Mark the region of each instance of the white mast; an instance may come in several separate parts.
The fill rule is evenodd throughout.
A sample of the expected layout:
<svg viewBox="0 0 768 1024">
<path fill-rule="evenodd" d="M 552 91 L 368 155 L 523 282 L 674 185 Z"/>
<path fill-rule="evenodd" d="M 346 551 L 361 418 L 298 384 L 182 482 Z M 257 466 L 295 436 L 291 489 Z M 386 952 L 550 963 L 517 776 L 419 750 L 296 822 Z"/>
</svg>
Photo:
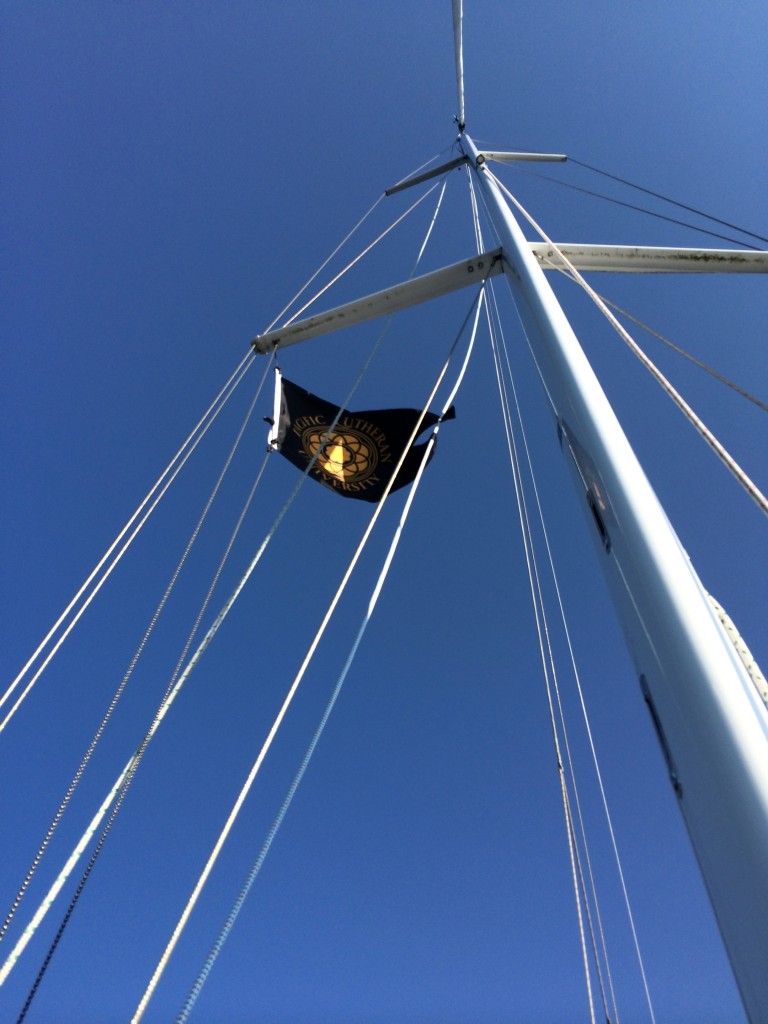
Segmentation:
<svg viewBox="0 0 768 1024">
<path fill-rule="evenodd" d="M 453 0 L 453 29 L 458 103 L 456 119 L 460 129 L 463 133 L 465 120 L 464 105 L 463 45 L 463 7 L 462 0 Z"/>
<path fill-rule="evenodd" d="M 710 600 L 641 468 L 604 393 L 539 264 L 470 137 L 462 133 L 459 142 L 475 172 L 503 254 L 503 266 L 548 396 L 555 412 L 558 435 L 597 542 L 600 559 L 667 762 L 678 799 L 749 1018 L 756 1024 L 768 1021 L 768 713 L 735 650 L 714 614 Z"/>
</svg>

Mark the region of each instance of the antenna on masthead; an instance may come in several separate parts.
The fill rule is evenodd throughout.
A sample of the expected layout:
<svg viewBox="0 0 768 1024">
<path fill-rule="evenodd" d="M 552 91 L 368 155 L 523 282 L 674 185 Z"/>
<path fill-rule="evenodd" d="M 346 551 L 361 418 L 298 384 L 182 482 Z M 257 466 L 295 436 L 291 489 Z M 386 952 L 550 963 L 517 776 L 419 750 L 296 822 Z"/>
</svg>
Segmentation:
<svg viewBox="0 0 768 1024">
<path fill-rule="evenodd" d="M 454 41 L 456 74 L 458 97 L 458 112 L 455 119 L 458 125 L 460 133 L 464 133 L 465 127 L 464 98 L 463 64 L 462 22 L 463 16 L 463 0 L 453 0 L 453 19 Z"/>
</svg>

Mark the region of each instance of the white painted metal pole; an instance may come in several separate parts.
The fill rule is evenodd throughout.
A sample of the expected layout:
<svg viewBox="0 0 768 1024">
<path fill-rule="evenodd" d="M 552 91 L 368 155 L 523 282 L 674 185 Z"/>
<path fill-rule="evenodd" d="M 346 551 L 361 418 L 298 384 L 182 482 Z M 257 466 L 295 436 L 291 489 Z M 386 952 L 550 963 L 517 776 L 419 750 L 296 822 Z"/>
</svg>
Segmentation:
<svg viewBox="0 0 768 1024">
<path fill-rule="evenodd" d="M 465 124 L 464 98 L 463 49 L 463 0 L 452 0 L 455 62 L 458 100 L 457 121 L 462 132 Z"/>
<path fill-rule="evenodd" d="M 565 455 L 572 467 L 598 541 L 599 555 L 669 767 L 671 777 L 748 1015 L 754 1024 L 768 1020 L 768 714 L 733 647 L 716 618 L 707 595 L 678 540 L 531 249 L 492 179 L 477 162 L 478 152 L 468 135 L 459 141 L 477 175 L 503 253 L 505 269 L 527 336 L 555 413 Z"/>
</svg>

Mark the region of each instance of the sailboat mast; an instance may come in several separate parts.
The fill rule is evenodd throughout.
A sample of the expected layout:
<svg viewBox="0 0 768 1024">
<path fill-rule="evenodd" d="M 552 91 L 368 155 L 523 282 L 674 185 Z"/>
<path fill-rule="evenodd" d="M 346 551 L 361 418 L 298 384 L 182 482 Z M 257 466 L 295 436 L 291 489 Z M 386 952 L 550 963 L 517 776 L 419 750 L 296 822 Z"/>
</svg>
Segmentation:
<svg viewBox="0 0 768 1024">
<path fill-rule="evenodd" d="M 768 713 L 734 647 L 716 617 L 710 599 L 673 530 L 528 242 L 471 138 L 462 132 L 458 141 L 476 175 L 502 251 L 504 268 L 535 360 L 554 413 L 558 437 L 597 544 L 599 558 L 640 679 L 641 690 L 656 728 L 672 781 L 749 1018 L 754 1022 L 768 1021 L 768 973 L 764 962 L 768 941 Z"/>
</svg>

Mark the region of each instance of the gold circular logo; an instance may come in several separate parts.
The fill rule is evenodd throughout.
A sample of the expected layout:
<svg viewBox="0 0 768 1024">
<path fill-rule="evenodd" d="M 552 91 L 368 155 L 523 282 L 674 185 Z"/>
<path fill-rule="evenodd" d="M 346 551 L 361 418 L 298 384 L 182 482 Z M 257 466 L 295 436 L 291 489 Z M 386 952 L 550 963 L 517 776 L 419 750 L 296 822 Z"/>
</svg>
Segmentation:
<svg viewBox="0 0 768 1024">
<path fill-rule="evenodd" d="M 316 464 L 322 471 L 334 479 L 344 483 L 355 483 L 366 479 L 373 473 L 378 462 L 378 451 L 364 433 L 346 426 L 344 428 L 331 431 L 326 440 L 323 449 L 318 456 Z M 302 444 L 307 454 L 311 459 L 320 448 L 327 433 L 327 428 L 319 427 L 310 427 L 302 433 Z"/>
</svg>

